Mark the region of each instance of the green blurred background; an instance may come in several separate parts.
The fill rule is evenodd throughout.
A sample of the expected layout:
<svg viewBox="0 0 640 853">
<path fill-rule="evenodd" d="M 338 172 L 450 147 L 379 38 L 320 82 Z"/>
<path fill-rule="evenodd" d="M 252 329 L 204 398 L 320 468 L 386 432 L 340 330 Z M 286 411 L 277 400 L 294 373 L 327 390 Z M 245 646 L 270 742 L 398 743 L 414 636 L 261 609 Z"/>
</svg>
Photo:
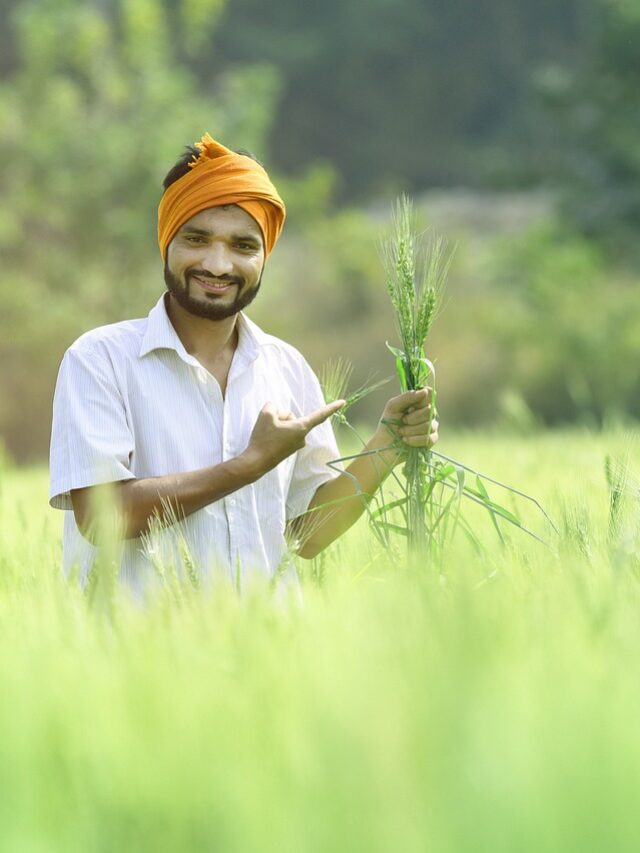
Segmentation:
<svg viewBox="0 0 640 853">
<path fill-rule="evenodd" d="M 154 228 L 162 178 L 182 150 L 206 130 L 228 146 L 249 148 L 265 163 L 288 205 L 289 219 L 250 314 L 261 326 L 299 347 L 316 370 L 331 356 L 342 355 L 354 361 L 354 383 L 394 373 L 385 342 L 396 334 L 377 252 L 393 200 L 404 190 L 414 197 L 424 228 L 432 227 L 457 246 L 443 311 L 436 323 L 428 352 L 437 364 L 440 416 L 445 425 L 497 425 L 522 431 L 579 421 L 594 426 L 639 417 L 640 314 L 636 292 L 640 271 L 637 231 L 640 213 L 640 6 L 639 0 L 357 0 L 327 0 L 314 6 L 288 0 L 171 0 L 0 0 L 0 433 L 9 455 L 19 463 L 46 459 L 55 376 L 64 350 L 84 331 L 106 323 L 146 315 L 164 288 Z M 374 419 L 394 386 L 388 385 L 360 404 L 357 419 Z"/>
</svg>

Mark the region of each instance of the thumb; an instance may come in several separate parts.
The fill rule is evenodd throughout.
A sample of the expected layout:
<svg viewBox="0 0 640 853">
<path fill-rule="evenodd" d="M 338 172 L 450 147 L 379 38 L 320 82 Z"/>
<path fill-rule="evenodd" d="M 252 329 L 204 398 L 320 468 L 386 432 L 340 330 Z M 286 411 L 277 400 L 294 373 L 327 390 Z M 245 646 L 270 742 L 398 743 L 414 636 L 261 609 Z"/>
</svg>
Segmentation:
<svg viewBox="0 0 640 853">
<path fill-rule="evenodd" d="M 275 405 L 271 401 L 267 401 L 263 406 L 259 414 L 270 414 L 275 415 L 277 414 Z"/>
<path fill-rule="evenodd" d="M 341 408 L 345 405 L 345 400 L 341 399 L 325 405 L 301 419 L 303 426 L 307 432 L 327 419 L 337 412 Z"/>
</svg>

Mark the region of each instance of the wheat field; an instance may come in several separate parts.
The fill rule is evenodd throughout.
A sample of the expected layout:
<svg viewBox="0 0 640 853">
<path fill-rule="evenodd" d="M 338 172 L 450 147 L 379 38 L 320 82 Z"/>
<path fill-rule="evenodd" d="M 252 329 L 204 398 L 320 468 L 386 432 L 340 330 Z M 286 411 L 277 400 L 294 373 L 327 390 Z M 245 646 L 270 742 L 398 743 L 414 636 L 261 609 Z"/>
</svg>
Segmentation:
<svg viewBox="0 0 640 853">
<path fill-rule="evenodd" d="M 559 529 L 543 531 L 547 546 L 511 529 L 502 546 L 488 517 L 475 518 L 482 548 L 476 551 L 465 539 L 453 541 L 438 565 L 405 562 L 402 542 L 394 554 L 381 552 L 364 519 L 316 563 L 300 561 L 303 600 L 274 595 L 269 586 L 199 592 L 188 586 L 162 594 L 145 608 L 117 599 L 110 608 L 97 607 L 60 575 L 61 515 L 47 507 L 47 468 L 15 469 L 5 465 L 0 483 L 0 849 L 16 853 L 114 851 L 222 851 L 226 853 L 476 851 L 637 851 L 640 831 L 635 811 L 640 794 L 640 682 L 638 675 L 640 562 L 640 514 L 633 462 L 639 437 L 622 429 L 599 434 L 576 430 L 528 436 L 470 433 L 443 436 L 439 448 L 540 498 Z M 605 458 L 618 476 L 613 504 L 605 475 Z M 621 474 L 625 457 L 631 461 L 624 481 Z"/>
</svg>

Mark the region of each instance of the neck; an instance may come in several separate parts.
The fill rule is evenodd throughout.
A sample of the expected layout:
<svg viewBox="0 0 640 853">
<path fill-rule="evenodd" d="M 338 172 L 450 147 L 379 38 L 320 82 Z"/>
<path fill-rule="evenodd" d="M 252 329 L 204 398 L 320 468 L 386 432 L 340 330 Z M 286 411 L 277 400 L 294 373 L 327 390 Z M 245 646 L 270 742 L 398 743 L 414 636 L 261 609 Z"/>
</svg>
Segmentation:
<svg viewBox="0 0 640 853">
<path fill-rule="evenodd" d="M 213 320 L 196 316 L 187 311 L 178 304 L 169 292 L 164 297 L 168 316 L 178 336 L 182 342 L 187 352 L 202 361 L 210 362 L 214 361 L 228 351 L 234 352 L 237 346 L 238 335 L 237 326 L 237 314 L 222 320 Z"/>
</svg>

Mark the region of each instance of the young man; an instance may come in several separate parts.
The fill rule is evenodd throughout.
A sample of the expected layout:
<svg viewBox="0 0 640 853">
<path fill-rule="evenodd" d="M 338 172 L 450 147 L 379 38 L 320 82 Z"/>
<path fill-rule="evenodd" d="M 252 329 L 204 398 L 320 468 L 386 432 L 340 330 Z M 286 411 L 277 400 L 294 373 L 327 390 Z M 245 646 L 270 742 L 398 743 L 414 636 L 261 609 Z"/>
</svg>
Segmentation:
<svg viewBox="0 0 640 853">
<path fill-rule="evenodd" d="M 158 235 L 167 289 L 146 318 L 120 322 L 84 333 L 64 354 L 56 387 L 52 425 L 50 505 L 65 510 L 64 569 L 78 568 L 84 581 L 95 557 L 95 498 L 110 484 L 122 523 L 120 578 L 138 591 L 155 576 L 154 560 L 179 564 L 185 543 L 200 575 L 205 578 L 221 573 L 236 578 L 255 572 L 270 578 L 285 556 L 287 534 L 299 540 L 298 555 L 310 559 L 349 528 L 365 509 L 353 476 L 365 495 L 372 496 L 402 455 L 390 449 L 354 461 L 344 474 L 326 465 L 340 456 L 329 419 L 345 401 L 325 404 L 318 380 L 300 353 L 288 344 L 264 332 L 242 312 L 258 294 L 265 263 L 283 228 L 286 208 L 262 166 L 249 155 L 231 151 L 206 134 L 167 174 L 159 208 Z M 401 432 L 407 446 L 428 446 L 437 440 L 437 422 L 430 419 L 428 393 L 409 392 L 388 400 L 382 418 L 405 419 Z M 393 436 L 381 420 L 366 449 L 389 448 Z M 146 535 L 152 518 L 163 521 L 152 552 Z M 173 525 L 166 509 L 170 506 L 181 521 Z M 311 524 L 302 524 L 305 511 L 329 504 L 305 517 Z"/>
</svg>

